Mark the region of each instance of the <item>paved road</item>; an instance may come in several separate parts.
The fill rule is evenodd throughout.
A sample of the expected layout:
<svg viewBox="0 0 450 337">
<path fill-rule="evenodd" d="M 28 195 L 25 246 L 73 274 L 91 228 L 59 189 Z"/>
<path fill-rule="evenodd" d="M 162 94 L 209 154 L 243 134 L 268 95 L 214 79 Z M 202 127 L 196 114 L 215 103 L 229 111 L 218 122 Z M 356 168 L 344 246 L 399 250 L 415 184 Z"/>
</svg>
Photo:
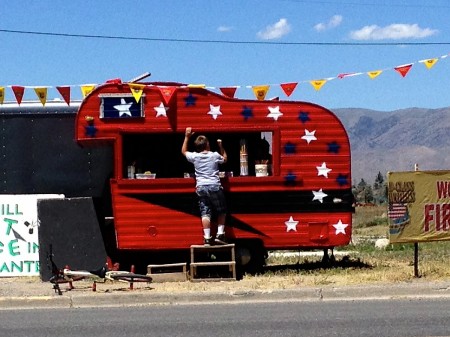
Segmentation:
<svg viewBox="0 0 450 337">
<path fill-rule="evenodd" d="M 29 337 L 56 336 L 60 337 L 73 336 L 117 337 L 128 336 L 193 336 L 197 337 L 210 336 L 247 336 L 252 337 L 275 336 L 391 336 L 450 336 L 449 312 L 450 300 L 423 299 L 421 300 L 373 300 L 367 301 L 291 302 L 269 303 L 263 302 L 245 303 L 162 305 L 139 307 L 24 310 L 2 310 L 0 317 L 0 336 L 25 336 Z"/>
</svg>

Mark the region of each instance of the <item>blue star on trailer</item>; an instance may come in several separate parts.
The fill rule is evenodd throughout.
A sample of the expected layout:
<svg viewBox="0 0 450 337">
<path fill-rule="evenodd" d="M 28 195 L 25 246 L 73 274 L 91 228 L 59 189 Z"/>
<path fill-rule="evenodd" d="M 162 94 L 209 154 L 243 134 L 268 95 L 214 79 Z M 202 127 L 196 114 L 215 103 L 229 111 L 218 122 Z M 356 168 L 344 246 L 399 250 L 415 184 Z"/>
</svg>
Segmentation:
<svg viewBox="0 0 450 337">
<path fill-rule="evenodd" d="M 340 173 L 336 179 L 337 183 L 341 186 L 348 185 L 348 175 L 341 174 Z"/>
<path fill-rule="evenodd" d="M 284 177 L 285 180 L 285 184 L 288 185 L 292 185 L 296 183 L 297 177 L 294 173 L 290 172 Z"/>
<path fill-rule="evenodd" d="M 98 130 L 94 125 L 89 125 L 85 126 L 85 132 L 86 136 L 95 137 L 96 134 Z"/>
<path fill-rule="evenodd" d="M 311 120 L 309 116 L 309 114 L 310 113 L 306 112 L 301 111 L 299 114 L 298 118 L 302 123 L 306 123 L 306 122 Z"/>
<path fill-rule="evenodd" d="M 340 145 L 335 141 L 334 141 L 330 143 L 327 143 L 328 148 L 328 152 L 333 153 L 334 153 L 338 154 L 340 149 Z"/>
<path fill-rule="evenodd" d="M 241 110 L 241 115 L 243 116 L 245 121 L 246 121 L 251 117 L 253 117 L 253 112 L 251 107 L 244 106 L 242 112 Z"/>
<path fill-rule="evenodd" d="M 184 98 L 185 104 L 186 107 L 191 106 L 195 106 L 196 104 L 197 97 L 193 96 L 190 92 L 189 95 Z"/>
<path fill-rule="evenodd" d="M 292 142 L 287 142 L 284 147 L 284 152 L 287 154 L 294 154 L 296 153 L 296 149 L 295 144 L 291 143 Z"/>
</svg>

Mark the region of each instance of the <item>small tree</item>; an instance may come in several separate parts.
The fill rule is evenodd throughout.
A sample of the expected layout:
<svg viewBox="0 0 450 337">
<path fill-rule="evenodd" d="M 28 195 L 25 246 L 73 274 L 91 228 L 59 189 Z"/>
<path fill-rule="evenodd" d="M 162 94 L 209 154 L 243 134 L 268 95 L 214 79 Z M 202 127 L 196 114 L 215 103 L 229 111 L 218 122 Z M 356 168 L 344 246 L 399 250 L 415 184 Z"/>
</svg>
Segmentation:
<svg viewBox="0 0 450 337">
<path fill-rule="evenodd" d="M 373 185 L 373 192 L 374 202 L 378 204 L 386 203 L 387 199 L 387 185 L 381 172 L 378 172 L 377 177 L 376 175 L 375 181 Z"/>
<path fill-rule="evenodd" d="M 370 185 L 367 185 L 364 190 L 363 192 L 364 194 L 364 202 L 366 203 L 370 203 L 374 202 L 374 196 L 372 188 Z"/>
<path fill-rule="evenodd" d="M 354 187 L 354 192 L 353 192 L 356 202 L 361 203 L 365 203 L 366 201 L 365 190 L 367 187 L 368 186 L 364 179 L 361 179 L 359 183 Z"/>
</svg>

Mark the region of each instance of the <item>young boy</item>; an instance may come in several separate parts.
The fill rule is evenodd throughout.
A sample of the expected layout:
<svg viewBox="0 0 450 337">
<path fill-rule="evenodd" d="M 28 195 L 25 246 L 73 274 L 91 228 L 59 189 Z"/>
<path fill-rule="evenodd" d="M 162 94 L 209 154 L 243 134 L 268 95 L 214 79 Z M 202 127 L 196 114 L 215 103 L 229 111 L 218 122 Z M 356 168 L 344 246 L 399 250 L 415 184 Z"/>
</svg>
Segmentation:
<svg viewBox="0 0 450 337">
<path fill-rule="evenodd" d="M 227 155 L 219 138 L 217 141 L 220 153 L 210 151 L 210 145 L 207 137 L 201 135 L 197 137 L 194 143 L 196 148 L 196 152 L 188 152 L 188 144 L 190 137 L 194 134 L 189 126 L 185 132 L 185 136 L 181 151 L 188 161 L 194 164 L 196 180 L 196 190 L 201 216 L 204 238 L 204 244 L 209 246 L 212 242 L 211 231 L 211 220 L 213 216 L 217 216 L 217 222 L 218 226 L 215 241 L 222 244 L 226 243 L 225 236 L 226 202 L 219 175 L 219 164 L 224 164 L 227 160 Z"/>
</svg>

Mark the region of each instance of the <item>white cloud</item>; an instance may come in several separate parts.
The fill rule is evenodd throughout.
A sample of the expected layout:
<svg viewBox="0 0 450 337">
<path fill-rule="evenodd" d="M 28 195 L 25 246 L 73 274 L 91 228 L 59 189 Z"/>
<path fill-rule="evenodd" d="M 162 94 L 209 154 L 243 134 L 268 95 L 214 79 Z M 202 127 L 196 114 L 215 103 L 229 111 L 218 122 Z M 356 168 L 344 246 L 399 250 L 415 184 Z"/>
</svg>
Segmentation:
<svg viewBox="0 0 450 337">
<path fill-rule="evenodd" d="M 291 31 L 291 27 L 285 18 L 281 18 L 279 21 L 272 25 L 267 26 L 264 30 L 257 32 L 257 36 L 262 39 L 267 40 L 277 39 L 282 37 L 287 34 Z"/>
<path fill-rule="evenodd" d="M 418 24 L 392 24 L 385 27 L 381 27 L 374 25 L 366 26 L 358 30 L 350 32 L 350 37 L 355 40 L 373 40 L 396 39 L 419 38 L 423 38 L 437 34 L 439 31 L 434 29 L 426 28 L 420 28 Z"/>
<path fill-rule="evenodd" d="M 227 26 L 219 26 L 217 29 L 218 32 L 228 32 L 233 30 L 233 27 Z"/>
<path fill-rule="evenodd" d="M 319 23 L 314 26 L 314 29 L 319 32 L 334 28 L 338 26 L 342 23 L 343 17 L 340 15 L 333 15 L 335 16 L 331 17 L 329 21 L 325 23 Z"/>
</svg>

